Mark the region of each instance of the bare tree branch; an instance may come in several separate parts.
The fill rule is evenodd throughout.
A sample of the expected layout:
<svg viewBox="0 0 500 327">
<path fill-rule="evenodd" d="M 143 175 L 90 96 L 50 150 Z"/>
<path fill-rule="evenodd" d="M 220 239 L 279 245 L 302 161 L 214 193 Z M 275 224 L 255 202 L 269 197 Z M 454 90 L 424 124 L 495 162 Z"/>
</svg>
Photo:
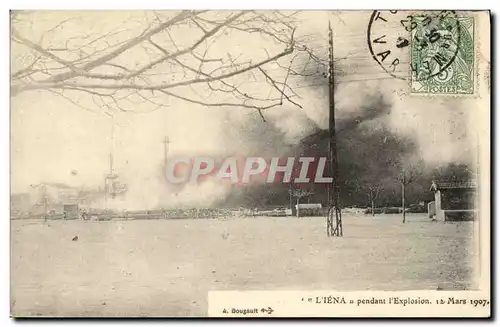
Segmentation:
<svg viewBox="0 0 500 327">
<path fill-rule="evenodd" d="M 290 99 L 290 97 L 281 89 L 276 85 L 276 83 L 271 76 L 270 76 L 260 67 L 258 67 L 258 68 L 266 78 L 268 80 L 269 80 L 273 87 L 279 91 L 277 92 L 280 92 L 282 99 L 281 97 L 280 103 L 283 103 L 283 97 L 284 97 L 290 102 L 302 109 L 303 109 L 301 105 L 297 103 Z"/>
<path fill-rule="evenodd" d="M 398 182 L 405 185 L 409 185 L 416 181 L 423 173 L 422 164 L 422 162 L 417 162 L 413 164 L 407 164 L 404 169 L 401 170 L 401 172 L 397 178 Z"/>
<path fill-rule="evenodd" d="M 150 12 L 145 15 L 142 33 L 128 39 L 116 39 L 127 30 L 124 25 L 114 31 L 66 37 L 47 41 L 46 34 L 57 35 L 60 29 L 69 19 L 63 21 L 47 31 L 42 31 L 42 39 L 36 41 L 22 35 L 18 26 L 23 20 L 21 16 L 12 15 L 12 40 L 28 51 L 35 54 L 21 63 L 21 68 L 11 74 L 11 95 L 34 90 L 49 90 L 67 98 L 66 92 L 87 95 L 92 101 L 103 100 L 101 107 L 113 106 L 122 111 L 121 101 L 129 101 L 133 97 L 157 107 L 143 92 L 150 92 L 152 96 L 166 96 L 208 107 L 238 107 L 257 110 L 264 121 L 263 111 L 286 103 L 303 108 L 295 99 L 299 97 L 288 79 L 291 75 L 306 74 L 306 68 L 292 67 L 292 62 L 302 54 L 300 63 L 308 65 L 312 62 L 324 65 L 323 61 L 310 49 L 301 44 L 297 44 L 294 35 L 298 21 L 293 13 L 242 11 L 233 13 L 227 12 L 184 11 L 167 16 L 156 12 Z M 234 53 L 230 47 L 225 57 L 215 45 L 226 37 L 242 39 L 248 36 L 259 36 L 274 43 L 267 45 L 264 41 L 262 53 L 249 58 L 246 53 Z M 266 96 L 262 94 L 262 88 L 250 91 L 245 88 L 249 79 L 268 86 L 270 93 Z M 175 32 L 190 28 L 189 35 L 193 38 L 188 40 Z M 279 61 L 295 52 L 288 64 L 283 65 Z M 142 54 L 143 59 L 133 62 L 135 53 Z M 191 94 L 184 93 L 186 86 L 191 90 Z M 212 102 L 207 100 L 211 95 L 216 95 Z M 280 70 L 283 74 L 274 74 L 274 70 Z M 259 72 L 264 76 L 259 76 L 253 72 Z M 226 100 L 229 95 L 234 101 Z"/>
</svg>

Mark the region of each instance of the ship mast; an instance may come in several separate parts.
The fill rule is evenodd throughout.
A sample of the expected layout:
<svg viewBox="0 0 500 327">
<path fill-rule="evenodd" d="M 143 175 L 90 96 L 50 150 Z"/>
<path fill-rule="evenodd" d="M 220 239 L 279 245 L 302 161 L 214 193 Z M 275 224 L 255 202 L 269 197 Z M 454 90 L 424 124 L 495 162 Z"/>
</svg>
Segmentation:
<svg viewBox="0 0 500 327">
<path fill-rule="evenodd" d="M 115 149 L 115 127 L 116 123 L 115 118 L 115 114 L 111 113 L 105 112 L 105 114 L 111 117 L 111 142 L 109 156 L 109 173 L 106 175 L 104 188 L 105 194 L 105 210 L 109 209 L 108 208 L 108 197 L 114 198 L 116 194 L 115 191 L 115 180 L 119 177 L 115 174 L 113 165 L 114 163 L 113 156 Z"/>
</svg>

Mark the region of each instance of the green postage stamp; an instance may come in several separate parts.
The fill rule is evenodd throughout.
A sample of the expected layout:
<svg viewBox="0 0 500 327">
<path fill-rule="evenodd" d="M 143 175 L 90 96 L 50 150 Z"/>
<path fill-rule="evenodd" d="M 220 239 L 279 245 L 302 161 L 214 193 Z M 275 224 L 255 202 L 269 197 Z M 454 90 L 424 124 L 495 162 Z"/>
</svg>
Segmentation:
<svg viewBox="0 0 500 327">
<path fill-rule="evenodd" d="M 457 17 L 455 13 L 451 12 L 441 12 L 434 16 L 430 15 L 412 16 L 411 51 L 411 93 L 463 95 L 474 94 L 475 78 L 475 60 L 474 17 Z"/>
</svg>

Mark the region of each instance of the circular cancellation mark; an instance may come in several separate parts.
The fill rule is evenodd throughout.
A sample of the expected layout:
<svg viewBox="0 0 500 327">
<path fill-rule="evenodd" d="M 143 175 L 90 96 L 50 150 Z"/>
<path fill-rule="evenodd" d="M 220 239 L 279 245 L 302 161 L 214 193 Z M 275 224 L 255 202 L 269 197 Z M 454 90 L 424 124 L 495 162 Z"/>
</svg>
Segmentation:
<svg viewBox="0 0 500 327">
<path fill-rule="evenodd" d="M 370 18 L 367 31 L 368 47 L 373 59 L 392 77 L 405 80 L 409 79 L 411 74 L 414 80 L 426 80 L 442 74 L 453 62 L 459 50 L 460 38 L 460 24 L 454 11 L 436 11 L 417 13 L 406 11 L 389 10 L 391 11 L 374 11 Z"/>
</svg>

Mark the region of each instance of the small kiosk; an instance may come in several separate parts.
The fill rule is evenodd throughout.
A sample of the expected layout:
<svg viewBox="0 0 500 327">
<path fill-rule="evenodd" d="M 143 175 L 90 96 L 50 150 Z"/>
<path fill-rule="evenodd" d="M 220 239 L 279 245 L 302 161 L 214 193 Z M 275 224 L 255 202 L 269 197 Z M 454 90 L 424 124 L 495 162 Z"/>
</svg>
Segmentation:
<svg viewBox="0 0 500 327">
<path fill-rule="evenodd" d="M 471 179 L 466 181 L 433 181 L 430 189 L 434 194 L 435 199 L 432 212 L 435 217 L 430 217 L 438 221 L 468 221 L 475 220 L 477 215 L 476 203 L 477 187 L 477 183 Z"/>
</svg>

